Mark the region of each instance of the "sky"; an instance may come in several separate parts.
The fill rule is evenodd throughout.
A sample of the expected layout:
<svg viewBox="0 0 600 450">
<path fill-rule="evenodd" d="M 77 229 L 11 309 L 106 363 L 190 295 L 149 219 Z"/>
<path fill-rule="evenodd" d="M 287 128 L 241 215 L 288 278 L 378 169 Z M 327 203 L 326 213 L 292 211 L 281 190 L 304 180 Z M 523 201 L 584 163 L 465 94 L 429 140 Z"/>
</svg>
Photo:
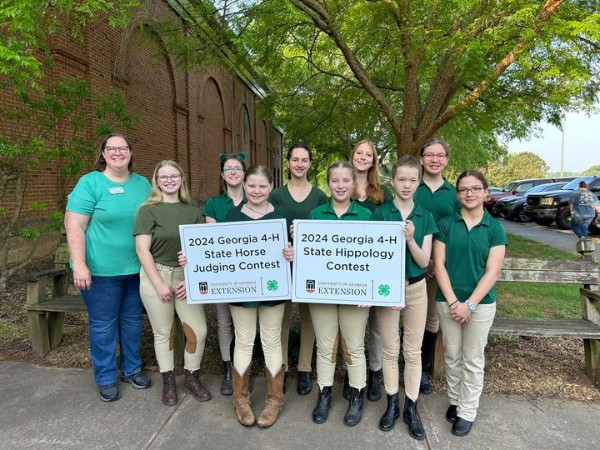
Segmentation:
<svg viewBox="0 0 600 450">
<path fill-rule="evenodd" d="M 564 162 L 563 171 L 568 172 L 581 172 L 594 165 L 600 164 L 600 114 L 589 117 L 582 113 L 567 113 L 564 128 Z M 561 130 L 554 126 L 546 123 L 542 125 L 541 138 L 532 138 L 524 141 L 514 140 L 506 143 L 510 153 L 516 153 L 530 151 L 541 157 L 550 167 L 550 172 L 560 172 L 561 166 L 561 158 L 562 136 Z"/>
</svg>

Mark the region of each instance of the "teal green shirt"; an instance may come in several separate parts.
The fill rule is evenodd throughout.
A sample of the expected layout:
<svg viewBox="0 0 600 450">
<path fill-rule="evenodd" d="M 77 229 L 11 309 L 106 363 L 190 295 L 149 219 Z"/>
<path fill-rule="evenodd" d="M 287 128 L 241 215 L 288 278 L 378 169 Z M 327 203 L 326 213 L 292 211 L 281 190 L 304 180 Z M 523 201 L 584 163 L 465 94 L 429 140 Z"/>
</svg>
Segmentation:
<svg viewBox="0 0 600 450">
<path fill-rule="evenodd" d="M 258 220 L 280 219 L 286 217 L 286 213 L 284 209 L 279 207 L 274 207 L 274 211 L 273 211 L 258 219 L 254 219 L 241 212 L 243 204 L 241 204 L 233 208 L 226 215 L 225 222 L 240 222 Z M 248 308 L 257 308 L 260 306 L 274 306 L 285 302 L 287 300 L 274 300 L 272 301 L 253 302 L 251 301 L 231 303 L 232 306 L 242 306 Z"/>
<path fill-rule="evenodd" d="M 455 294 L 460 301 L 468 299 L 485 273 L 490 248 L 508 243 L 504 227 L 485 210 L 484 215 L 480 223 L 469 230 L 463 218 L 459 213 L 443 218 L 438 224 L 438 232 L 434 238 L 445 244 L 445 265 Z M 496 290 L 494 286 L 479 303 L 482 304 L 490 304 L 496 301 Z M 446 301 L 439 287 L 436 293 L 436 301 Z"/>
<path fill-rule="evenodd" d="M 313 220 L 354 220 L 358 221 L 365 220 L 369 220 L 371 215 L 371 211 L 364 207 L 358 205 L 356 201 L 352 200 L 351 201 L 349 209 L 339 218 L 333 208 L 330 198 L 328 202 L 312 210 L 309 214 L 308 219 Z"/>
<path fill-rule="evenodd" d="M 135 249 L 135 241 L 133 234 L 136 213 L 139 206 L 148 198 L 151 188 L 147 179 L 133 172 L 126 182 L 114 182 L 107 178 L 103 172 L 95 171 L 82 177 L 68 197 L 66 210 L 90 217 L 85 234 L 86 238 L 86 263 L 92 275 L 97 276 L 115 276 L 139 273 L 140 265 Z"/>
<path fill-rule="evenodd" d="M 417 203 L 407 218 L 411 220 L 415 226 L 414 239 L 417 245 L 421 248 L 425 236 L 435 234 L 437 230 L 432 214 Z M 392 200 L 383 204 L 376 209 L 371 216 L 371 220 L 378 221 L 404 221 L 400 212 Z M 406 247 L 405 270 L 405 278 L 413 278 L 426 273 L 427 268 L 420 268 L 414 260 L 410 251 Z"/>
<path fill-rule="evenodd" d="M 226 192 L 222 195 L 210 198 L 205 205 L 203 211 L 203 216 L 208 217 L 215 219 L 216 223 L 225 222 L 226 216 L 229 210 L 235 207 L 233 201 Z M 241 203 L 241 204 L 245 203 L 246 199 L 245 194 Z"/>
<path fill-rule="evenodd" d="M 201 223 L 201 215 L 199 209 L 195 206 L 184 203 L 173 203 L 159 202 L 161 203 L 142 205 L 139 209 L 134 230 L 134 235 L 143 234 L 152 236 L 150 251 L 155 262 L 161 264 L 173 267 L 179 267 L 178 258 L 178 253 L 181 249 L 181 243 L 179 229 L 179 225 L 194 224 Z"/>
<path fill-rule="evenodd" d="M 444 183 L 435 191 L 432 192 L 428 185 L 421 180 L 414 196 L 414 201 L 422 206 L 427 210 L 431 212 L 436 223 L 441 219 L 461 210 L 461 205 L 457 195 L 456 189 L 444 178 Z"/>
<path fill-rule="evenodd" d="M 307 219 L 310 212 L 315 208 L 326 203 L 328 199 L 325 193 L 317 187 L 313 186 L 308 196 L 302 202 L 298 202 L 291 196 L 287 184 L 273 191 L 270 196 L 270 202 L 275 206 L 280 206 L 285 209 L 288 222 L 292 222 L 297 219 Z"/>
</svg>

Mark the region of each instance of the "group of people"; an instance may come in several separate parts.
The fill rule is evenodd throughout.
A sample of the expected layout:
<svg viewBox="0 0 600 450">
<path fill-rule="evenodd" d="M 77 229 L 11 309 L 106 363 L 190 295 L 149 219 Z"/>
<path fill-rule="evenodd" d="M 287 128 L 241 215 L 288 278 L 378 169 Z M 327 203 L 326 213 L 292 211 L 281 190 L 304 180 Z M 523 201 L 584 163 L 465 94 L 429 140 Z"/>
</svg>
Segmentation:
<svg viewBox="0 0 600 450">
<path fill-rule="evenodd" d="M 417 411 L 418 396 L 432 392 L 431 361 L 439 327 L 443 332 L 449 405 L 446 415 L 456 436 L 468 435 L 477 412 L 483 386 L 484 350 L 495 312 L 495 281 L 499 275 L 507 242 L 503 227 L 482 208 L 488 186 L 485 176 L 473 169 L 461 173 L 454 188 L 443 176 L 450 152 L 445 142 L 436 139 L 424 144 L 419 157 L 401 156 L 391 169 L 391 190 L 381 185 L 377 150 L 368 139 L 355 145 L 348 161 L 335 162 L 326 170 L 329 196 L 308 181 L 313 155 L 307 144 L 291 145 L 286 156 L 289 173 L 288 183 L 274 191 L 271 171 L 258 164 L 247 168 L 244 153 L 220 155 L 221 194 L 207 202 L 202 212 L 192 204 L 182 167 L 172 160 L 158 163 L 150 183 L 132 170 L 132 145 L 122 134 L 112 134 L 102 142 L 93 172 L 83 176 L 69 196 L 65 220 L 75 286 L 80 289 L 88 309 L 90 348 L 95 380 L 103 402 L 119 399 L 116 347 L 119 343 L 121 379 L 139 389 L 151 387 L 151 380 L 143 370 L 140 354 L 143 306 L 147 311 L 154 334 L 154 347 L 163 382 L 162 403 L 171 406 L 177 404 L 173 348 L 176 313 L 183 325 L 185 390 L 200 402 L 212 398 L 201 382 L 199 374 L 207 333 L 204 305 L 187 304 L 182 267 L 187 261 L 181 250 L 178 225 L 206 222 L 234 222 L 286 218 L 293 236 L 293 219 L 402 221 L 406 243 L 404 308 L 316 304 L 298 304 L 301 322 L 297 390 L 301 396 L 312 392 L 311 366 L 313 349 L 316 340 L 317 403 L 312 412 L 312 421 L 323 424 L 328 418 L 339 346 L 347 369 L 343 395 L 349 403 L 343 422 L 351 427 L 361 421 L 365 391 L 370 401 L 381 398 L 381 380 L 387 396 L 387 407 L 379 422 L 380 430 L 391 431 L 400 415 L 399 374 L 398 357 L 402 346 L 404 361 L 404 402 L 402 417 L 412 438 L 425 439 L 425 432 Z M 220 393 L 232 396 L 237 419 L 243 426 L 273 426 L 283 406 L 288 360 L 291 301 L 260 301 L 256 300 L 217 305 L 218 340 L 224 367 Z M 250 404 L 250 370 L 257 325 L 265 361 L 266 401 L 257 419 Z M 293 263 L 293 248 L 290 243 L 282 249 L 283 258 Z M 366 360 L 365 333 L 369 330 L 368 365 Z"/>
</svg>

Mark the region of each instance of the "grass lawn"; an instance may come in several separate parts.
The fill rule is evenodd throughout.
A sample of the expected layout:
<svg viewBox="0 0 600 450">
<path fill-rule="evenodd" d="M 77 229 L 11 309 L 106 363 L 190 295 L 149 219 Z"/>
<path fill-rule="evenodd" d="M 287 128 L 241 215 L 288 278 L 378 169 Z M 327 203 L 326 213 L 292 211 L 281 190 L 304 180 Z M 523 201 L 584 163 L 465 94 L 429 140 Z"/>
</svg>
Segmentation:
<svg viewBox="0 0 600 450">
<path fill-rule="evenodd" d="M 579 292 L 580 286 L 568 284 L 532 283 L 504 282 L 497 282 L 498 299 L 497 312 L 498 316 L 542 318 L 580 318 L 581 314 Z M 508 240 L 507 257 L 538 259 L 547 259 L 552 260 L 561 259 L 579 260 L 580 256 L 575 251 L 569 252 L 561 250 L 508 233 Z"/>
</svg>

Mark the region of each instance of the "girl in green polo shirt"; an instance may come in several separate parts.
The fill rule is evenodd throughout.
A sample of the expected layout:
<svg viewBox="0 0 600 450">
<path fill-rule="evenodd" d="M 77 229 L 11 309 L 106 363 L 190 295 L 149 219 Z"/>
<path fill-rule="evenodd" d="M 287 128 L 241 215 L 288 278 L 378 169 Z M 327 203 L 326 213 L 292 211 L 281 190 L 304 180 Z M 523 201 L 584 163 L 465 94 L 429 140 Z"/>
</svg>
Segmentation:
<svg viewBox="0 0 600 450">
<path fill-rule="evenodd" d="M 290 225 L 296 219 L 306 219 L 311 210 L 327 202 L 327 195 L 317 187 L 310 183 L 308 175 L 312 162 L 312 152 L 307 144 L 293 144 L 288 148 L 287 157 L 289 176 L 289 180 L 287 184 L 271 192 L 270 200 L 273 205 L 285 208 L 287 221 Z M 300 330 L 300 344 L 297 369 L 297 392 L 301 395 L 307 395 L 312 390 L 311 373 L 311 366 L 315 336 L 308 306 L 306 303 L 298 303 L 301 329 Z M 286 303 L 281 335 L 282 339 L 283 362 L 287 373 L 288 369 L 288 349 L 291 311 L 293 303 L 290 301 Z"/>
<path fill-rule="evenodd" d="M 245 156 L 244 151 L 237 154 L 221 154 L 220 195 L 209 199 L 205 205 L 203 211 L 206 223 L 223 222 L 229 210 L 243 203 L 245 199 L 243 188 L 243 180 L 246 169 Z M 217 336 L 224 367 L 220 390 L 221 395 L 232 395 L 231 376 L 231 346 L 233 339 L 233 327 L 229 305 L 220 303 L 216 305 L 217 315 Z"/>
<path fill-rule="evenodd" d="M 414 201 L 413 197 L 419 183 L 421 168 L 419 162 L 414 156 L 406 155 L 401 157 L 392 168 L 392 184 L 396 193 L 393 202 L 386 202 L 374 211 L 371 220 L 386 221 L 405 221 L 406 250 L 405 275 L 406 284 L 405 295 L 405 306 L 402 310 L 403 322 L 404 387 L 405 397 L 403 412 L 403 420 L 408 426 L 409 434 L 414 438 L 420 440 L 425 439 L 425 432 L 417 412 L 417 401 L 419 394 L 421 375 L 421 347 L 427 314 L 427 292 L 425 278 L 430 259 L 432 246 L 432 236 L 437 230 L 432 214 Z M 395 421 L 399 416 L 399 375 L 398 360 L 400 348 L 400 335 L 399 330 L 400 308 L 386 307 L 371 307 L 376 312 L 381 330 L 383 345 L 383 368 L 384 382 L 388 403 L 387 408 L 379 423 L 379 428 L 384 431 L 393 430 Z"/>
<path fill-rule="evenodd" d="M 319 388 L 318 401 L 312 416 L 314 423 L 322 423 L 327 420 L 332 396 L 332 387 L 334 379 L 336 354 L 338 346 L 338 335 L 341 339 L 342 346 L 349 356 L 348 371 L 350 390 L 349 406 L 344 419 L 344 424 L 351 426 L 358 424 L 362 415 L 364 389 L 366 385 L 366 362 L 364 350 L 364 336 L 370 309 L 349 305 L 321 304 L 310 304 L 309 306 L 317 343 L 317 381 Z M 344 161 L 332 164 L 327 171 L 327 180 L 331 195 L 329 202 L 311 211 L 308 218 L 314 220 L 369 220 L 371 212 L 367 209 L 358 205 L 351 197 L 356 180 L 356 172 L 350 163 Z"/>
<path fill-rule="evenodd" d="M 438 287 L 436 297 L 440 326 L 443 332 L 447 389 L 450 405 L 446 413 L 446 419 L 452 423 L 452 433 L 458 436 L 464 436 L 468 434 L 476 417 L 483 386 L 484 368 L 484 350 L 496 310 L 496 298 L 495 283 L 501 271 L 507 240 L 503 226 L 484 209 L 483 202 L 488 193 L 488 183 L 484 176 L 476 170 L 467 170 L 458 177 L 456 186 L 462 210 L 439 221 L 433 249 L 433 258 Z"/>
</svg>

